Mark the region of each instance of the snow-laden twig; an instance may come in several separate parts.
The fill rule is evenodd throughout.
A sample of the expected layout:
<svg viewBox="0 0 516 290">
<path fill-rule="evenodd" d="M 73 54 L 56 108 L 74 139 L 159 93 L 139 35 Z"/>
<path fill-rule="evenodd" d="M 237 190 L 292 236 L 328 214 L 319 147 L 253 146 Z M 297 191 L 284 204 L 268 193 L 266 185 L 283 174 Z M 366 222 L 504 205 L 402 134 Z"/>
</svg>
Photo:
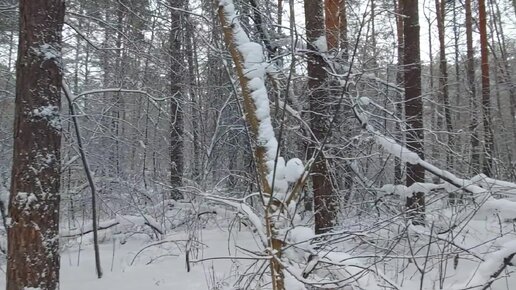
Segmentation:
<svg viewBox="0 0 516 290">
<path fill-rule="evenodd" d="M 506 196 L 516 196 L 516 183 L 509 182 L 495 179 L 488 177 L 484 174 L 480 174 L 471 178 L 470 181 L 483 187 L 490 190 L 494 194 L 500 194 Z"/>
<path fill-rule="evenodd" d="M 166 239 L 164 240 L 158 241 L 147 245 L 141 248 L 133 257 L 133 258 L 130 263 L 131 267 L 133 265 L 137 257 L 143 252 L 147 249 L 152 247 L 162 245 L 168 243 L 172 243 L 176 245 L 179 249 L 179 243 L 185 243 L 185 246 L 188 242 L 192 242 L 192 241 L 184 240 L 170 239 Z M 201 245 L 206 246 L 206 245 L 198 241 L 193 241 L 194 242 Z"/>
<path fill-rule="evenodd" d="M 76 102 L 81 98 L 88 95 L 94 94 L 98 94 L 111 92 L 122 93 L 131 93 L 142 94 L 155 101 L 165 101 L 169 99 L 170 98 L 157 98 L 149 94 L 148 92 L 140 90 L 129 89 L 119 88 L 107 88 L 103 89 L 98 89 L 81 92 L 72 98 L 72 102 Z"/>
<path fill-rule="evenodd" d="M 402 184 L 386 184 L 375 190 L 385 195 L 398 195 L 402 197 L 408 197 L 413 195 L 414 193 L 419 192 L 428 193 L 435 190 L 442 189 L 446 189 L 446 184 L 422 183 L 415 183 L 410 186 L 406 186 Z"/>
<path fill-rule="evenodd" d="M 104 89 L 98 89 L 86 91 L 82 92 L 71 98 L 71 102 L 75 104 L 82 98 L 88 95 L 97 94 L 101 94 L 110 92 L 115 93 L 131 93 L 144 95 L 157 110 L 165 114 L 168 114 L 157 102 L 165 101 L 171 98 L 169 97 L 163 98 L 157 98 L 153 96 L 147 92 L 142 90 L 129 89 L 119 88 L 106 88 Z M 173 100 L 174 96 L 171 97 Z"/>
<path fill-rule="evenodd" d="M 260 239 L 263 245 L 267 247 L 267 236 L 263 229 L 263 224 L 260 217 L 253 211 L 254 210 L 242 201 L 230 200 L 219 196 L 204 194 L 201 196 L 207 200 L 211 200 L 223 204 L 230 206 L 235 209 L 250 221 L 257 232 Z"/>
<path fill-rule="evenodd" d="M 113 219 L 103 221 L 98 224 L 97 231 L 108 229 L 117 226 L 123 226 L 124 228 L 128 228 L 136 226 L 142 226 L 144 225 L 150 227 L 154 231 L 160 234 L 163 234 L 163 229 L 156 220 L 151 217 L 147 215 L 142 217 L 138 216 L 118 215 Z M 93 225 L 90 223 L 80 229 L 73 230 L 67 231 L 61 231 L 60 236 L 64 238 L 71 238 L 76 237 L 87 234 L 93 232 Z"/>
<path fill-rule="evenodd" d="M 472 274 L 470 278 L 465 282 L 452 288 L 452 290 L 467 289 L 480 289 L 484 290 L 489 289 L 491 285 L 508 266 L 516 266 L 516 241 L 506 242 L 497 252 L 489 253 L 486 258 Z"/>
</svg>

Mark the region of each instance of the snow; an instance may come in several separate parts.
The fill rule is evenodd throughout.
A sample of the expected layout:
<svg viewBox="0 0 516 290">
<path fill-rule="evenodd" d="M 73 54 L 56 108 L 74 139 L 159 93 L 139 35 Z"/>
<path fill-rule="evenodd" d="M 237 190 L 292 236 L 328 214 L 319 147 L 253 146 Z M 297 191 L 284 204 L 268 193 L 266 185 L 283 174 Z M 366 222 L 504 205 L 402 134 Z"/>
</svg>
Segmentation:
<svg viewBox="0 0 516 290">
<path fill-rule="evenodd" d="M 52 105 L 48 105 L 46 106 L 42 106 L 33 110 L 32 112 L 32 116 L 36 118 L 39 118 L 47 120 L 51 126 L 57 129 L 61 129 L 60 113 L 59 115 L 60 110 L 59 107 Z"/>
<path fill-rule="evenodd" d="M 278 145 L 278 141 L 274 138 L 270 138 L 265 145 L 266 151 L 266 158 L 269 160 L 271 160 L 275 158 L 276 157 Z M 272 168 L 269 168 L 269 172 L 273 170 Z"/>
<path fill-rule="evenodd" d="M 393 155 L 398 157 L 404 162 L 412 164 L 418 164 L 421 159 L 417 153 L 413 152 L 405 147 L 400 145 L 393 139 L 382 135 L 375 135 L 376 142 L 384 148 L 388 152 Z"/>
<path fill-rule="evenodd" d="M 297 280 L 294 276 L 287 272 L 286 271 L 284 280 L 285 284 L 285 290 L 306 290 L 306 289 L 303 283 Z"/>
<path fill-rule="evenodd" d="M 204 195 L 203 197 L 209 200 L 213 200 L 232 207 L 240 213 L 251 222 L 263 244 L 267 244 L 267 238 L 264 231 L 262 221 L 259 216 L 255 213 L 251 207 L 244 203 L 226 199 L 218 196 L 210 195 Z"/>
<path fill-rule="evenodd" d="M 182 289 L 197 290 L 216 289 L 214 283 L 231 282 L 230 270 L 233 262 L 229 259 L 210 260 L 202 263 L 191 263 L 191 271 L 187 272 L 185 265 L 186 256 L 182 248 L 184 243 L 179 241 L 188 240 L 188 233 L 181 232 L 170 235 L 167 239 L 168 243 L 151 247 L 139 254 L 131 266 L 131 262 L 142 248 L 153 243 L 140 236 L 129 240 L 123 245 L 115 236 L 113 241 L 108 241 L 100 245 L 101 259 L 104 275 L 103 279 L 97 279 L 95 275 L 94 257 L 92 247 L 88 246 L 80 249 L 76 246 L 63 251 L 61 261 L 61 277 L 60 290 L 118 289 L 129 290 L 154 289 Z M 201 242 L 206 246 L 201 246 L 199 257 L 209 258 L 210 257 L 231 256 L 228 246 L 228 233 L 219 229 L 203 230 Z M 248 246 L 254 244 L 252 237 L 246 233 L 237 233 L 241 245 Z M 0 285 L 2 285 L 5 278 L 1 276 Z M 172 242 L 177 240 L 180 245 Z"/>
<path fill-rule="evenodd" d="M 259 107 L 257 103 L 256 110 L 256 115 L 258 119 L 263 120 L 269 117 L 270 115 L 270 110 L 268 102 L 267 104 L 259 103 Z M 258 89 L 260 90 L 253 91 L 251 94 L 251 95 L 255 100 L 258 99 L 259 101 L 260 97 L 256 95 L 261 94 L 267 93 L 263 91 L 265 89 Z"/>
<path fill-rule="evenodd" d="M 280 179 L 285 179 L 285 161 L 283 157 L 278 157 L 276 164 L 275 171 L 275 178 Z M 274 168 L 274 161 L 269 161 L 268 160 L 267 165 L 269 168 Z"/>
<path fill-rule="evenodd" d="M 319 263 L 320 257 L 317 255 L 310 255 L 306 264 L 305 268 L 302 273 L 303 277 L 305 277 L 309 275 L 317 265 Z"/>
<path fill-rule="evenodd" d="M 477 219 L 485 220 L 491 217 L 495 217 L 495 218 L 499 217 L 503 221 L 514 221 L 516 218 L 516 202 L 511 201 L 504 199 L 497 199 L 490 197 L 480 206 L 474 217 Z"/>
<path fill-rule="evenodd" d="M 295 182 L 301 177 L 305 170 L 304 166 L 302 162 L 299 158 L 292 158 L 286 163 L 285 172 L 285 179 L 289 182 Z"/>
<path fill-rule="evenodd" d="M 149 240 L 148 236 L 136 234 L 127 239 L 121 234 L 104 235 L 100 244 L 101 260 L 105 275 L 102 279 L 97 279 L 95 275 L 94 257 L 90 239 L 84 237 L 81 244 L 79 238 L 70 240 L 62 239 L 61 276 L 60 290 L 107 289 L 139 290 L 144 289 L 182 289 L 186 287 L 190 290 L 213 289 L 245 289 L 232 287 L 233 283 L 254 260 L 230 261 L 230 257 L 244 256 L 245 251 L 240 251 L 234 245 L 253 251 L 256 244 L 251 233 L 247 231 L 241 232 L 234 230 L 230 235 L 225 228 L 209 227 L 196 235 L 201 239 L 193 244 L 190 253 L 199 252 L 190 257 L 191 272 L 187 272 L 185 268 L 186 255 L 184 250 L 187 242 L 191 237 L 190 229 L 176 231 L 159 240 Z M 356 289 L 385 289 L 382 285 L 391 284 L 402 290 L 416 289 L 411 280 L 418 282 L 417 275 L 412 279 L 397 278 L 397 274 L 389 271 L 396 261 L 387 259 L 384 265 L 381 261 L 376 266 L 370 266 L 368 260 L 356 253 L 334 248 L 335 244 L 326 249 L 314 251 L 310 242 L 317 237 L 310 226 L 296 226 L 289 230 L 286 241 L 293 246 L 285 254 L 285 283 L 288 290 L 306 290 L 304 283 L 318 282 L 320 278 L 330 275 L 322 267 L 331 263 L 333 270 L 333 281 L 347 279 Z M 481 249 L 473 248 L 484 258 L 483 262 L 470 262 L 467 256 L 461 259 L 459 266 L 455 273 L 451 269 L 443 289 L 456 290 L 483 284 L 490 279 L 491 275 L 503 264 L 505 258 L 516 251 L 515 237 L 507 235 L 496 243 L 490 243 Z M 453 242 L 470 249 L 474 239 L 479 233 L 487 233 L 482 229 L 488 225 L 483 222 L 470 224 Z M 262 225 L 260 218 L 252 212 L 251 208 L 234 201 L 227 201 L 254 220 L 250 223 Z M 425 227 L 409 225 L 409 233 L 419 234 L 420 239 L 432 234 L 430 227 Z M 432 283 L 438 272 L 430 269 L 427 273 L 429 283 L 425 282 L 424 290 L 434 289 Z M 129 216 L 122 219 L 127 222 L 136 222 L 140 220 Z M 409 274 L 414 265 L 413 261 L 403 273 Z M 347 240 L 343 245 L 354 247 L 353 240 Z M 0 278 L 0 288 L 5 282 L 5 276 Z M 391 256 L 403 256 L 395 250 Z M 203 258 L 209 259 L 204 262 L 194 262 Z M 111 221 L 102 221 L 100 225 L 106 225 Z M 307 259 L 308 253 L 313 253 L 312 259 Z M 336 285 L 333 289 L 348 289 Z M 496 290 L 507 289 L 502 287 L 491 288 Z M 488 232 L 484 238 L 492 239 Z M 478 244 L 483 244 L 483 240 L 479 237 Z M 510 283 L 514 282 L 513 277 L 508 277 Z M 403 279 L 402 286 L 395 284 Z M 426 184 L 422 184 L 423 188 L 431 188 Z M 500 229 L 493 229 L 493 233 L 498 233 Z M 248 252 L 247 256 L 258 257 Z M 271 289 L 266 287 L 250 289 Z M 516 258 L 511 261 L 516 264 Z"/>
<path fill-rule="evenodd" d="M 18 203 L 19 204 L 24 207 L 24 210 L 28 210 L 30 208 L 31 204 L 37 204 L 37 198 L 35 194 L 31 192 L 32 193 L 24 192 L 18 192 L 16 195 L 16 199 Z"/>
<path fill-rule="evenodd" d="M 59 45 L 55 44 L 45 43 L 37 47 L 33 47 L 31 48 L 32 52 L 41 57 L 44 61 L 51 60 L 55 60 L 58 65 L 60 64 L 61 58 L 61 53 Z"/>
<path fill-rule="evenodd" d="M 299 244 L 298 246 L 302 245 L 300 244 L 308 245 L 311 239 L 313 239 L 315 236 L 314 230 L 312 228 L 303 226 L 299 226 L 292 228 L 289 232 L 288 237 L 292 244 Z"/>
<path fill-rule="evenodd" d="M 488 189 L 491 193 L 496 194 L 500 194 L 506 196 L 516 196 L 516 184 L 514 183 L 495 179 L 487 177 L 485 174 L 480 174 L 471 178 L 470 181 L 472 183 L 480 186 L 483 188 Z"/>
<path fill-rule="evenodd" d="M 288 183 L 286 180 L 282 179 L 277 179 L 275 180 L 274 181 L 274 192 L 277 193 L 286 193 L 288 190 Z M 285 198 L 282 198 L 276 197 L 282 200 Z"/>
<path fill-rule="evenodd" d="M 316 48 L 317 48 L 319 52 L 326 52 L 328 51 L 327 40 L 325 35 L 321 35 L 323 36 L 318 37 L 313 43 Z"/>
<path fill-rule="evenodd" d="M 148 215 L 144 214 L 139 216 L 129 215 L 118 215 L 113 219 L 103 221 L 98 224 L 98 228 L 106 230 L 100 230 L 99 233 L 103 233 L 103 231 L 108 231 L 116 233 L 126 232 L 131 230 L 143 227 L 150 227 L 156 229 L 161 232 L 163 231 L 161 224 L 157 222 L 154 218 Z M 73 237 L 78 236 L 82 233 L 91 232 L 93 229 L 92 223 L 87 223 L 78 229 L 66 230 L 61 230 L 60 236 L 65 237 Z"/>
<path fill-rule="evenodd" d="M 245 65 L 244 74 L 246 77 L 250 79 L 263 76 L 265 74 L 266 68 L 264 64 L 249 64 L 249 63 Z"/>
<path fill-rule="evenodd" d="M 459 178 L 453 174 L 445 170 L 440 169 L 424 160 L 420 160 L 418 163 L 426 169 L 439 174 L 447 179 L 453 183 L 452 185 L 458 188 L 465 189 L 474 194 L 479 195 L 483 195 L 487 193 L 485 189 L 473 184 L 470 180 Z"/>
<path fill-rule="evenodd" d="M 427 194 L 433 190 L 445 188 L 445 184 L 419 183 L 415 183 L 408 187 L 404 185 L 400 184 L 396 185 L 392 184 L 386 184 L 381 187 L 379 191 L 386 195 L 395 194 L 393 195 L 398 195 L 402 197 L 411 197 L 414 193 L 421 192 Z"/>
<path fill-rule="evenodd" d="M 482 287 L 478 287 L 485 284 L 492 279 L 491 276 L 496 271 L 507 261 L 504 260 L 512 254 L 516 253 L 516 241 L 511 241 L 504 244 L 499 250 L 489 254 L 485 256 L 485 261 L 481 263 L 479 267 L 474 272 L 469 280 L 464 284 L 454 289 L 466 288 L 470 289 L 474 287 L 473 289 L 482 289 Z M 506 262 L 512 263 L 512 265 L 516 265 L 516 258 L 513 256 L 511 260 Z"/>
<path fill-rule="evenodd" d="M 386 184 L 380 188 L 380 191 L 387 195 L 394 194 L 403 197 L 411 196 L 413 192 L 409 192 L 407 187 L 404 185 L 400 185 Z"/>
<path fill-rule="evenodd" d="M 263 61 L 263 49 L 261 45 L 257 43 L 248 41 L 250 42 L 245 42 L 239 45 L 238 48 L 239 52 L 241 53 L 243 57 L 245 62 L 244 63 L 246 67 L 250 65 L 257 64 L 261 64 Z"/>
<path fill-rule="evenodd" d="M 358 99 L 358 103 L 362 106 L 367 106 L 372 102 L 370 98 L 366 97 L 361 97 Z"/>
<path fill-rule="evenodd" d="M 249 80 L 248 84 L 250 89 L 254 91 L 264 88 L 264 82 L 262 78 L 261 78 L 256 77 Z"/>
<path fill-rule="evenodd" d="M 38 108 L 33 111 L 34 116 L 43 117 L 43 118 L 47 117 L 51 117 L 59 113 L 59 109 L 57 106 L 49 105 L 47 106 L 43 106 Z"/>
</svg>

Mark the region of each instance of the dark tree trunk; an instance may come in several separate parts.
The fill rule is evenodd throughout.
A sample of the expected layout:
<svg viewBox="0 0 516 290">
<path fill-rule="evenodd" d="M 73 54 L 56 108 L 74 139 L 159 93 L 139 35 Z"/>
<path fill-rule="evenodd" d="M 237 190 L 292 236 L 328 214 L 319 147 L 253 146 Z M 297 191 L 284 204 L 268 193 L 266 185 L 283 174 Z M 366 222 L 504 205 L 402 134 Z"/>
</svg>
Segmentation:
<svg viewBox="0 0 516 290">
<path fill-rule="evenodd" d="M 171 13 L 170 50 L 170 85 L 171 95 L 170 112 L 171 124 L 170 147 L 170 184 L 172 188 L 170 197 L 176 200 L 183 198 L 179 189 L 182 185 L 183 169 L 183 110 L 182 106 L 183 94 L 181 83 L 184 70 L 184 56 L 181 49 L 181 45 L 183 38 L 183 18 L 180 11 L 171 9 Z M 170 7 L 181 8 L 185 6 L 183 0 L 169 0 Z"/>
<path fill-rule="evenodd" d="M 510 58 L 507 53 L 506 36 L 505 38 L 504 27 L 502 21 L 502 14 L 498 2 L 494 1 L 491 4 L 493 12 L 493 16 L 492 16 L 497 37 L 497 41 L 501 56 L 499 63 L 499 67 L 502 77 L 502 82 L 506 85 L 508 85 L 509 97 L 509 102 L 510 106 L 509 110 L 512 122 L 513 144 L 516 144 L 516 88 L 512 76 L 510 64 Z M 509 151 L 512 149 L 512 157 L 510 158 L 508 166 L 513 171 L 512 175 L 516 175 L 514 159 L 516 156 L 516 146 L 512 145 Z"/>
<path fill-rule="evenodd" d="M 311 114 L 311 124 L 312 130 L 317 140 L 322 140 L 328 132 L 329 124 L 329 114 L 330 104 L 329 93 L 326 84 L 327 74 L 324 68 L 324 61 L 321 56 L 315 52 L 308 53 L 308 72 L 309 102 Z M 313 167 L 312 174 L 312 179 L 314 194 L 315 226 L 316 233 L 323 233 L 332 229 L 336 222 L 337 200 L 333 188 L 326 160 L 322 153 L 318 155 Z M 305 11 L 310 11 L 310 13 L 306 13 L 305 22 L 306 20 L 308 46 L 309 50 L 314 51 L 319 50 L 312 44 L 325 35 L 325 31 L 323 11 L 323 2 L 315 0 L 305 0 L 304 5 Z M 314 145 L 310 148 L 313 155 L 318 149 L 317 145 Z"/>
<path fill-rule="evenodd" d="M 325 19 L 326 33 L 328 49 L 338 48 L 339 38 L 340 38 L 339 11 L 339 0 L 324 0 L 325 10 Z"/>
<path fill-rule="evenodd" d="M 419 155 L 422 158 L 424 158 L 423 145 L 423 106 L 421 94 L 421 74 L 420 51 L 420 41 L 418 11 L 418 1 L 410 0 L 403 0 L 400 2 L 403 14 L 405 16 L 403 25 L 404 41 L 404 62 L 405 68 L 404 73 L 405 95 L 405 107 L 407 127 L 407 131 L 406 143 L 408 148 Z M 424 212 L 425 202 L 423 193 L 419 192 L 407 198 L 407 207 L 410 211 L 414 223 L 420 224 L 424 224 Z M 408 163 L 406 185 L 409 186 L 416 182 L 424 182 L 424 170 L 421 165 Z"/>
<path fill-rule="evenodd" d="M 340 12 L 339 10 L 340 38 L 340 47 L 342 51 L 342 57 L 344 61 L 347 61 L 349 57 L 349 51 L 348 53 L 349 48 L 348 39 L 348 30 L 347 25 L 348 27 L 347 14 L 347 0 L 340 0 L 340 6 L 339 4 Z"/>
<path fill-rule="evenodd" d="M 64 0 L 51 0 L 39 1 L 21 0 L 20 5 L 20 31 L 18 53 L 15 111 L 13 165 L 9 205 L 10 225 L 8 229 L 7 290 L 21 290 L 32 287 L 47 290 L 58 288 L 59 274 L 59 210 L 61 127 L 60 123 L 62 70 L 61 65 L 61 35 L 64 17 Z"/>
<path fill-rule="evenodd" d="M 489 71 L 488 49 L 487 34 L 486 13 L 485 0 L 479 0 L 478 4 L 479 10 L 479 23 L 480 39 L 481 53 L 482 99 L 483 115 L 484 137 L 484 156 L 482 170 L 485 175 L 490 176 L 492 175 L 492 169 L 494 144 L 491 120 L 490 80 Z"/>
<path fill-rule="evenodd" d="M 470 99 L 471 117 L 470 129 L 471 137 L 470 141 L 471 151 L 471 158 L 470 173 L 477 173 L 480 169 L 480 155 L 479 148 L 480 144 L 478 134 L 478 115 L 477 108 L 478 110 L 476 95 L 475 72 L 475 66 L 473 42 L 473 26 L 471 6 L 471 0 L 465 0 L 465 21 L 466 31 L 467 53 L 466 74 L 468 83 L 469 101 Z"/>
<path fill-rule="evenodd" d="M 449 97 L 448 82 L 448 74 L 446 54 L 445 33 L 445 27 L 444 23 L 445 17 L 445 8 L 446 0 L 435 0 L 435 3 L 437 15 L 437 20 L 439 44 L 440 53 L 439 58 L 439 96 L 444 108 L 444 113 L 447 133 L 448 135 L 448 146 L 453 149 L 454 140 L 452 131 L 453 131 Z M 452 153 L 450 150 L 446 150 L 446 163 L 448 168 L 453 167 Z"/>
<path fill-rule="evenodd" d="M 404 75 L 403 70 L 403 50 L 404 46 L 403 35 L 403 21 L 400 3 L 396 0 L 393 0 L 397 14 L 396 17 L 397 41 L 398 44 L 397 49 L 397 57 L 398 67 L 396 75 L 396 82 L 398 86 L 402 87 Z M 401 160 L 395 156 L 394 165 L 394 184 L 402 184 L 403 176 L 403 168 Z M 403 107 L 402 105 L 403 93 L 399 93 L 399 98 L 396 104 L 396 114 L 399 119 L 402 119 L 403 115 Z M 403 142 L 403 134 L 401 131 L 401 126 L 400 122 L 395 122 L 395 132 L 397 132 L 398 142 Z"/>
</svg>

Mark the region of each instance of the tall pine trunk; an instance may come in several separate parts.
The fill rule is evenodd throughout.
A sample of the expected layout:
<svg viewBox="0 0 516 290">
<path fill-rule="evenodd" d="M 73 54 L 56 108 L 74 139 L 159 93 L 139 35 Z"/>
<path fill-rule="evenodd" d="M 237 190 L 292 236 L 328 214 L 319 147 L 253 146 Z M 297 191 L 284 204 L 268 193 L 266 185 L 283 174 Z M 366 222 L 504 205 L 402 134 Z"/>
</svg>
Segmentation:
<svg viewBox="0 0 516 290">
<path fill-rule="evenodd" d="M 403 21 L 404 47 L 404 62 L 405 106 L 407 129 L 406 143 L 408 148 L 419 155 L 422 159 L 424 158 L 423 145 L 423 106 L 421 92 L 421 74 L 420 51 L 420 40 L 418 10 L 418 1 L 410 0 L 403 0 L 400 2 L 404 17 Z M 407 198 L 406 206 L 410 211 L 410 216 L 415 224 L 424 224 L 425 197 L 423 192 L 418 192 Z M 417 182 L 424 182 L 424 170 L 422 166 L 418 164 L 407 163 L 407 172 L 406 185 L 409 186 Z"/>
<path fill-rule="evenodd" d="M 9 204 L 9 213 L 11 221 L 8 231 L 7 290 L 20 290 L 31 288 L 46 290 L 58 289 L 59 275 L 59 210 L 61 127 L 60 121 L 62 72 L 61 51 L 62 29 L 65 9 L 63 0 L 44 0 L 38 1 L 20 0 L 20 30 L 18 54 L 15 111 L 13 166 L 11 178 L 11 188 Z"/>
<path fill-rule="evenodd" d="M 338 48 L 339 41 L 340 35 L 339 14 L 339 0 L 324 0 L 325 10 L 325 19 L 326 33 L 328 49 Z"/>
<path fill-rule="evenodd" d="M 448 168 L 452 168 L 453 164 L 452 151 L 454 142 L 452 121 L 450 107 L 448 84 L 448 74 L 445 43 L 445 6 L 446 2 L 443 0 L 435 0 L 437 19 L 439 46 L 440 53 L 439 54 L 439 89 L 438 93 L 444 109 L 445 124 L 448 137 L 448 145 L 451 149 L 446 149 L 446 163 Z"/>
<path fill-rule="evenodd" d="M 340 42 L 339 47 L 340 45 L 342 57 L 344 61 L 347 61 L 349 57 L 349 48 L 348 33 L 347 6 L 347 0 L 340 0 L 340 4 L 339 6 L 340 10 L 339 12 L 340 38 Z"/>
<path fill-rule="evenodd" d="M 480 169 L 480 153 L 479 151 L 480 143 L 478 131 L 479 124 L 477 110 L 478 107 L 476 94 L 475 73 L 475 66 L 473 42 L 473 25 L 471 4 L 471 0 L 465 0 L 465 19 L 466 33 L 467 53 L 466 72 L 471 113 L 470 132 L 471 136 L 470 139 L 471 155 L 470 168 L 469 173 L 477 173 Z"/>
<path fill-rule="evenodd" d="M 485 0 L 479 0 L 478 4 L 479 12 L 479 26 L 480 36 L 481 58 L 481 67 L 482 99 L 483 116 L 484 136 L 484 155 L 482 169 L 483 173 L 488 176 L 492 176 L 492 171 L 494 148 L 494 139 L 492 127 L 491 112 L 490 87 L 489 64 L 488 49 L 487 34 L 486 13 Z"/>
<path fill-rule="evenodd" d="M 323 140 L 328 133 L 329 123 L 329 110 L 331 106 L 331 101 L 326 83 L 327 77 L 327 73 L 324 67 L 324 61 L 319 52 L 319 48 L 314 45 L 314 43 L 322 43 L 325 36 L 324 13 L 323 1 L 314 0 L 304 0 L 305 13 L 305 20 L 309 52 L 308 57 L 308 72 L 309 102 L 311 114 L 310 120 L 313 133 L 316 140 Z M 312 171 L 312 180 L 314 195 L 315 227 L 315 231 L 317 234 L 326 232 L 332 229 L 336 221 L 337 201 L 332 184 L 327 162 L 322 151 L 315 161 Z M 311 156 L 319 149 L 315 142 L 310 146 Z"/>
<path fill-rule="evenodd" d="M 183 39 L 183 22 L 181 12 L 171 8 L 171 27 L 169 44 L 170 50 L 170 90 L 171 94 L 170 113 L 171 122 L 170 149 L 170 184 L 172 188 L 171 194 L 171 198 L 178 200 L 182 197 L 179 189 L 182 185 L 183 169 L 183 114 L 182 102 L 183 98 L 182 84 L 182 75 L 184 71 L 184 56 L 180 46 Z M 170 6 L 176 8 L 181 8 L 185 7 L 184 0 L 170 0 Z"/>
<path fill-rule="evenodd" d="M 400 87 L 402 87 L 404 82 L 403 63 L 403 57 L 404 53 L 403 50 L 404 46 L 403 31 L 403 20 L 401 12 L 401 5 L 398 0 L 393 0 L 394 4 L 397 15 L 396 16 L 397 42 L 397 63 L 396 84 Z M 402 184 L 403 176 L 403 167 L 400 158 L 395 157 L 394 164 L 394 184 Z M 403 116 L 403 108 L 402 104 L 403 92 L 399 93 L 399 98 L 396 103 L 396 116 L 401 120 Z M 403 142 L 403 135 L 401 131 L 401 126 L 400 122 L 395 122 L 395 131 L 399 142 Z"/>
</svg>

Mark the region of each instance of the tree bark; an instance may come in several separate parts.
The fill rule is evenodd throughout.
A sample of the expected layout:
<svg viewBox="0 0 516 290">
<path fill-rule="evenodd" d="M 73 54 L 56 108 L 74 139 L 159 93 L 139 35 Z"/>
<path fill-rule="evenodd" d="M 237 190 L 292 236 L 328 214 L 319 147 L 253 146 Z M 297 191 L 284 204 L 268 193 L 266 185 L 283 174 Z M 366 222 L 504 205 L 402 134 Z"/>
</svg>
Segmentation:
<svg viewBox="0 0 516 290">
<path fill-rule="evenodd" d="M 478 4 L 479 12 L 479 23 L 480 39 L 481 53 L 482 99 L 483 116 L 484 136 L 484 156 L 482 169 L 483 173 L 489 177 L 492 177 L 492 172 L 494 144 L 491 115 L 490 85 L 489 66 L 488 49 L 487 34 L 486 13 L 485 0 L 479 0 Z"/>
<path fill-rule="evenodd" d="M 324 0 L 325 10 L 325 19 L 326 33 L 327 43 L 328 49 L 338 48 L 339 41 L 340 35 L 340 21 L 339 16 L 340 12 L 339 5 L 340 0 Z"/>
<path fill-rule="evenodd" d="M 63 0 L 45 0 L 39 1 L 21 0 L 19 5 L 20 13 L 20 29 L 18 54 L 15 111 L 13 166 L 11 178 L 11 188 L 9 204 L 9 213 L 11 220 L 8 230 L 7 290 L 22 290 L 30 287 L 46 290 L 57 289 L 59 278 L 59 210 L 61 127 L 60 119 L 62 70 L 61 65 L 61 45 L 65 6 Z"/>
<path fill-rule="evenodd" d="M 171 124 L 170 147 L 170 184 L 172 188 L 171 193 L 171 198 L 176 199 L 181 199 L 182 195 L 179 189 L 182 185 L 183 169 L 183 123 L 183 110 L 182 106 L 183 94 L 181 83 L 184 70 L 184 56 L 181 48 L 181 44 L 183 37 L 183 22 L 181 12 L 171 8 L 171 27 L 169 44 L 170 48 L 170 89 L 171 95 L 170 112 Z M 170 0 L 170 7 L 181 8 L 185 6 L 184 0 Z"/>
<path fill-rule="evenodd" d="M 446 3 L 445 0 L 435 0 L 437 19 L 439 46 L 440 53 L 439 56 L 439 69 L 440 73 L 439 78 L 439 92 L 438 92 L 444 108 L 445 124 L 448 136 L 448 146 L 453 149 L 454 140 L 452 131 L 453 131 L 452 121 L 450 107 L 448 84 L 448 74 L 445 41 L 445 28 L 444 24 L 445 18 L 445 7 Z M 450 150 L 446 150 L 446 163 L 448 168 L 453 167 L 452 153 Z"/>
<path fill-rule="evenodd" d="M 420 51 L 420 40 L 418 10 L 418 1 L 410 0 L 402 0 L 400 2 L 404 16 L 403 30 L 404 34 L 404 62 L 405 68 L 404 72 L 405 92 L 405 105 L 406 119 L 408 130 L 406 139 L 407 147 L 424 159 L 423 144 L 423 106 L 421 94 L 421 74 Z M 423 192 L 418 192 L 407 198 L 406 206 L 410 211 L 410 216 L 415 224 L 424 224 L 425 198 Z M 423 167 L 418 164 L 407 163 L 407 174 L 406 185 L 409 186 L 416 182 L 424 182 L 425 173 Z"/>
<path fill-rule="evenodd" d="M 339 13 L 340 35 L 340 47 L 342 51 L 342 57 L 344 61 L 347 61 L 349 57 L 349 47 L 348 35 L 347 7 L 347 0 L 340 0 L 340 4 L 339 6 L 340 10 Z"/>
<path fill-rule="evenodd" d="M 480 156 L 479 147 L 480 145 L 478 133 L 478 125 L 479 127 L 477 112 L 477 108 L 475 76 L 475 66 L 473 42 L 473 26 L 471 4 L 471 0 L 465 0 L 465 21 L 466 31 L 467 53 L 466 73 L 468 84 L 468 88 L 471 112 L 472 112 L 471 116 L 470 131 L 471 135 L 470 139 L 471 155 L 470 169 L 469 172 L 473 174 L 480 170 Z"/>
<path fill-rule="evenodd" d="M 396 76 L 396 82 L 398 86 L 402 87 L 404 82 L 403 63 L 403 49 L 404 45 L 403 34 L 403 20 L 401 11 L 401 7 L 399 1 L 393 0 L 394 4 L 397 15 L 396 16 L 397 42 L 397 64 L 398 66 Z M 401 160 L 395 156 L 394 165 L 394 184 L 402 184 L 403 176 L 403 169 Z M 399 93 L 399 98 L 396 103 L 396 114 L 399 119 L 402 119 L 403 115 L 403 110 L 402 103 L 403 93 Z M 395 131 L 397 135 L 399 142 L 402 143 L 403 139 L 403 134 L 401 131 L 401 126 L 400 122 L 395 122 Z"/>
<path fill-rule="evenodd" d="M 311 126 L 316 140 L 322 140 L 328 132 L 329 124 L 329 114 L 330 105 L 329 92 L 326 85 L 327 74 L 324 68 L 324 61 L 318 52 L 318 48 L 312 44 L 324 37 L 325 31 L 322 1 L 312 0 L 305 0 L 304 3 L 305 12 L 310 12 L 305 14 L 305 24 L 307 28 L 307 36 L 309 52 L 308 55 L 308 72 L 309 102 L 311 114 Z M 337 204 L 337 199 L 334 192 L 326 160 L 323 154 L 319 154 L 312 171 L 312 180 L 314 195 L 315 225 L 315 231 L 317 234 L 326 232 L 332 229 L 336 222 Z M 314 146 L 311 146 L 310 150 L 313 154 L 318 149 Z"/>
<path fill-rule="evenodd" d="M 500 51 L 500 57 L 496 57 L 494 53 L 495 62 L 501 73 L 501 82 L 508 86 L 509 100 L 510 107 L 509 109 L 511 121 L 513 140 L 512 144 L 516 144 L 516 86 L 513 85 L 510 63 L 507 51 L 506 41 L 502 19 L 502 14 L 500 10 L 498 2 L 492 0 L 491 4 L 492 16 L 494 29 L 493 33 L 496 33 L 493 37 L 493 47 L 496 46 L 494 38 L 496 34 L 497 43 Z M 508 166 L 512 172 L 511 175 L 516 175 L 514 164 L 514 159 L 516 156 L 516 146 L 512 145 L 508 150 L 509 151 Z"/>
</svg>

